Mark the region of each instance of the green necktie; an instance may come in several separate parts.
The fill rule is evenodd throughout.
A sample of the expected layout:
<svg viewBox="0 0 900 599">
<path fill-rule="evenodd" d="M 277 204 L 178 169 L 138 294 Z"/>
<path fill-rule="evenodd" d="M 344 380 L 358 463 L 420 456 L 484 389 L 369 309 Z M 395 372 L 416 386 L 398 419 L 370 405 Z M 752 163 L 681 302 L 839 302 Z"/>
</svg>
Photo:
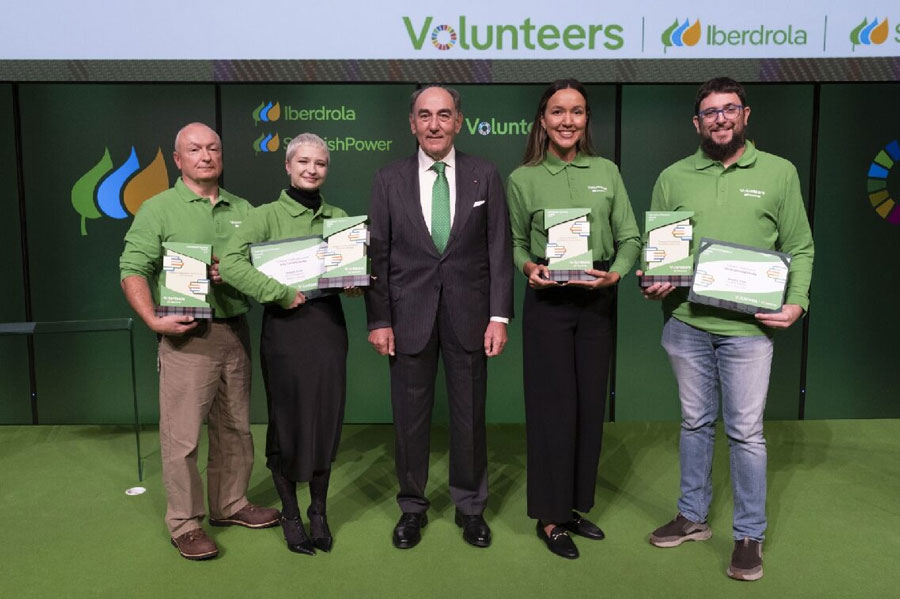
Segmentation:
<svg viewBox="0 0 900 599">
<path fill-rule="evenodd" d="M 450 194 L 448 181 L 444 172 L 446 163 L 438 161 L 431 167 L 437 174 L 432 191 L 431 234 L 436 247 L 442 254 L 448 242 L 451 226 L 450 211 Z"/>
</svg>

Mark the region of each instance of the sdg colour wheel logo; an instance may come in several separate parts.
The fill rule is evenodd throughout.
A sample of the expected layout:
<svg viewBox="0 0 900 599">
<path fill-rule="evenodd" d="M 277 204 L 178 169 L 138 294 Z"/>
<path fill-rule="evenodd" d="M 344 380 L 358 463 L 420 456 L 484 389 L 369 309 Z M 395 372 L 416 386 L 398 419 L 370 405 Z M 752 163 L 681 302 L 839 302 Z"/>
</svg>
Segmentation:
<svg viewBox="0 0 900 599">
<path fill-rule="evenodd" d="M 667 28 L 663 33 L 661 37 L 665 53 L 668 48 L 675 46 L 679 47 L 696 45 L 699 41 L 701 37 L 701 25 L 698 19 L 694 21 L 693 25 L 689 25 L 689 19 L 685 19 L 681 24 L 676 17 L 672 25 Z"/>
<path fill-rule="evenodd" d="M 900 207 L 892 197 L 888 188 L 888 180 L 892 169 L 900 160 L 900 144 L 897 140 L 893 140 L 884 147 L 875 157 L 868 170 L 867 189 L 870 202 L 880 216 L 891 224 L 896 225 L 900 224 Z M 900 177 L 895 171 L 894 180 Z"/>
<path fill-rule="evenodd" d="M 456 44 L 458 37 L 454 29 L 447 25 L 439 25 L 432 31 L 431 40 L 434 46 L 439 50 L 443 51 L 448 50 Z"/>
<path fill-rule="evenodd" d="M 884 43 L 888 36 L 889 26 L 887 17 L 880 22 L 876 18 L 869 22 L 865 19 L 849 33 L 853 51 L 857 45 L 870 45 L 874 44 L 878 45 Z"/>
<path fill-rule="evenodd" d="M 275 102 L 274 106 L 270 100 L 267 104 L 264 100 L 260 105 L 253 110 L 252 115 L 255 125 L 257 125 L 261 122 L 273 122 L 278 120 L 281 116 L 281 111 L 280 102 Z"/>
<path fill-rule="evenodd" d="M 71 190 L 71 202 L 74 209 L 81 217 L 81 236 L 87 236 L 86 223 L 87 219 L 97 219 L 104 216 L 115 219 L 123 219 L 135 214 L 145 200 L 169 188 L 169 177 L 161 149 L 157 148 L 156 157 L 142 170 L 133 146 L 130 155 L 124 163 L 114 169 L 108 148 L 105 148 L 102 158 L 89 170 L 76 181 Z"/>
</svg>

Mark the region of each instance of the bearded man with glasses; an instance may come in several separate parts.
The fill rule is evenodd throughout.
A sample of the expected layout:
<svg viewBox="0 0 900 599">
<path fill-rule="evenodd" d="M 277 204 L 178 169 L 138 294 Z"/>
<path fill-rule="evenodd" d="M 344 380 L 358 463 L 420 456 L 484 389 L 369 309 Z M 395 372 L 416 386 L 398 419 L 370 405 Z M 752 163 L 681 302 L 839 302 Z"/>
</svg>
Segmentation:
<svg viewBox="0 0 900 599">
<path fill-rule="evenodd" d="M 721 389 L 722 414 L 729 445 L 734 506 L 733 525 L 734 548 L 727 574 L 736 580 L 756 580 L 762 577 L 762 544 L 766 527 L 766 448 L 763 433 L 763 415 L 767 396 L 775 330 L 790 327 L 809 307 L 808 291 L 813 265 L 813 242 L 795 167 L 785 159 L 758 150 L 745 136 L 750 113 L 743 87 L 730 78 L 716 78 L 705 83 L 698 89 L 692 122 L 700 138 L 700 148 L 692 155 L 663 170 L 652 192 L 651 211 L 694 211 L 693 251 L 702 236 L 792 255 L 784 304 L 780 312 L 749 315 L 687 301 L 688 290 L 659 282 L 643 290 L 648 299 L 661 300 L 665 319 L 662 344 L 669 356 L 678 385 L 682 414 L 680 443 L 681 493 L 675 519 L 651 532 L 650 543 L 658 547 L 675 547 L 687 541 L 708 540 L 712 534 L 707 522 L 712 495 L 711 474 L 718 403 Z"/>
</svg>

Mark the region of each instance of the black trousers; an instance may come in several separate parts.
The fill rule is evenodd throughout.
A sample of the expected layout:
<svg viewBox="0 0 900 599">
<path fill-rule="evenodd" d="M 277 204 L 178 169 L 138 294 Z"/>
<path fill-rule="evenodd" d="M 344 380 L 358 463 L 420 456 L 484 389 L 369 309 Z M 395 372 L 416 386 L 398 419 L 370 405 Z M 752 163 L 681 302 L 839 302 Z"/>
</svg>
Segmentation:
<svg viewBox="0 0 900 599">
<path fill-rule="evenodd" d="M 430 504 L 424 494 L 428 476 L 431 419 L 439 354 L 442 359 L 446 378 L 450 421 L 450 448 L 449 483 L 451 499 L 462 514 L 475 515 L 484 512 L 488 493 L 485 412 L 487 361 L 483 348 L 471 353 L 462 347 L 453 332 L 448 311 L 440 304 L 431 336 L 423 351 L 414 355 L 398 353 L 390 359 L 391 394 L 395 435 L 395 464 L 399 483 L 398 504 L 403 512 L 425 512 Z"/>
<path fill-rule="evenodd" d="M 524 386 L 527 440 L 527 509 L 529 517 L 559 524 L 570 519 L 572 509 L 586 513 L 593 507 L 598 465 L 601 448 L 611 345 L 611 317 L 614 294 L 612 287 L 589 291 L 573 287 L 561 287 L 542 290 L 526 289 L 523 313 Z"/>
</svg>

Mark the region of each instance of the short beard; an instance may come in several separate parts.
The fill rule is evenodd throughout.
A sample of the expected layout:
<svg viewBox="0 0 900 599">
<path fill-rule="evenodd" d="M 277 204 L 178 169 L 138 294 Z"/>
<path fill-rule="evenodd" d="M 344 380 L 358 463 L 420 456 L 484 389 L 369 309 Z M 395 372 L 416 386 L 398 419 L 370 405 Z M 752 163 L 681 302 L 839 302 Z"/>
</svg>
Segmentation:
<svg viewBox="0 0 900 599">
<path fill-rule="evenodd" d="M 723 162 L 734 155 L 745 145 L 746 129 L 742 128 L 739 132 L 733 130 L 733 134 L 731 140 L 725 144 L 720 144 L 714 141 L 711 136 L 701 136 L 701 148 L 706 155 L 713 161 Z"/>
</svg>

